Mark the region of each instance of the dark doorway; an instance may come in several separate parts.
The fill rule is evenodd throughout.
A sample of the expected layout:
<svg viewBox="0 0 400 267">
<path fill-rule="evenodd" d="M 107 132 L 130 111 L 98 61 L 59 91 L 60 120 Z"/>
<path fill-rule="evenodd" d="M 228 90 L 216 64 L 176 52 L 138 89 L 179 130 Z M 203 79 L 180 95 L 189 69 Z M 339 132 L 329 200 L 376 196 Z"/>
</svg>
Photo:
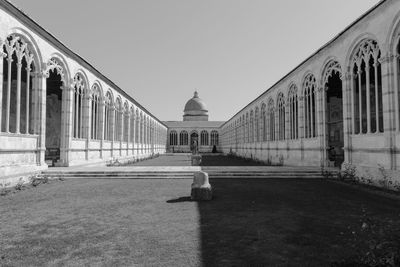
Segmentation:
<svg viewBox="0 0 400 267">
<path fill-rule="evenodd" d="M 327 146 L 328 144 L 327 156 L 328 160 L 336 167 L 340 167 L 344 160 L 344 141 L 343 118 L 343 105 L 342 82 L 339 73 L 335 72 L 328 80 L 326 87 L 328 88 L 327 93 L 326 119 L 327 123 Z"/>
<path fill-rule="evenodd" d="M 47 87 L 46 96 L 46 148 L 45 159 L 48 166 L 54 166 L 56 162 L 60 160 L 61 136 L 61 127 L 62 119 L 61 115 L 62 109 L 62 92 L 61 87 L 63 83 L 60 75 L 54 70 L 50 70 L 49 77 L 46 81 L 46 89 Z"/>
<path fill-rule="evenodd" d="M 198 133 L 196 132 L 192 132 L 190 136 L 190 144 L 192 153 L 197 153 L 198 151 L 198 143 L 199 145 L 198 138 Z"/>
</svg>

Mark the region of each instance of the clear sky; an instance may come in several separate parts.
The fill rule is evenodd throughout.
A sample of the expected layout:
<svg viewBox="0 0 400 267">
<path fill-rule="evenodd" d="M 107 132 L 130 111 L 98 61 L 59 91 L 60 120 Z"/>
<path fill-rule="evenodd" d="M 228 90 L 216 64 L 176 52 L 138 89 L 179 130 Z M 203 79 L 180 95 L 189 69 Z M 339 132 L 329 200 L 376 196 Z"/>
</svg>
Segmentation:
<svg viewBox="0 0 400 267">
<path fill-rule="evenodd" d="M 377 0 L 181 0 L 10 0 L 17 6 L 76 53 L 80 55 L 128 93 L 161 120 L 181 120 L 185 102 L 193 96 L 193 91 L 197 89 L 209 108 L 210 120 L 226 120 L 267 89 L 375 4 Z"/>
</svg>

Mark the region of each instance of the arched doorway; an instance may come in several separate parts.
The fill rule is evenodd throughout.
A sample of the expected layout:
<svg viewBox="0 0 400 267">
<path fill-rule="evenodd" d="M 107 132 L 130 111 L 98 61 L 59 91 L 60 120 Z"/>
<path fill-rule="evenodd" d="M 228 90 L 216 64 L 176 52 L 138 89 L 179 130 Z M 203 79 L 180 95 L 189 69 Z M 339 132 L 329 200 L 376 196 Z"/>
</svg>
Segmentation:
<svg viewBox="0 0 400 267">
<path fill-rule="evenodd" d="M 344 139 L 343 116 L 343 101 L 342 82 L 341 78 L 340 67 L 337 62 L 332 62 L 326 72 L 324 82 L 324 86 L 326 90 L 325 117 L 326 125 L 325 123 L 326 131 L 326 158 L 329 166 L 340 167 L 344 160 Z"/>
<path fill-rule="evenodd" d="M 62 138 L 63 135 L 62 130 L 62 124 L 63 120 L 62 115 L 62 102 L 63 70 L 56 59 L 50 59 L 48 66 L 48 75 L 46 81 L 46 132 L 45 143 L 46 149 L 45 156 L 45 160 L 48 166 L 57 166 L 61 165 L 61 160 Z"/>
<path fill-rule="evenodd" d="M 190 138 L 190 145 L 192 153 L 194 153 L 198 152 L 199 143 L 198 141 L 199 137 L 197 132 L 195 131 L 191 133 Z"/>
</svg>

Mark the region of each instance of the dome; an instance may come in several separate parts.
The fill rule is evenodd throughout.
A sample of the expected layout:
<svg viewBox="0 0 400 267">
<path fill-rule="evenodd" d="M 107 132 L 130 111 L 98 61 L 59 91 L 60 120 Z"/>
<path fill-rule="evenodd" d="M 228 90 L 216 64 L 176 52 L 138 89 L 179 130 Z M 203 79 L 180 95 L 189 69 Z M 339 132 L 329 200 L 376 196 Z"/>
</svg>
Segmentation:
<svg viewBox="0 0 400 267">
<path fill-rule="evenodd" d="M 208 111 L 206 105 L 202 99 L 198 97 L 198 92 L 196 91 L 195 90 L 193 98 L 190 99 L 186 104 L 184 110 L 184 120 L 208 120 Z"/>
</svg>

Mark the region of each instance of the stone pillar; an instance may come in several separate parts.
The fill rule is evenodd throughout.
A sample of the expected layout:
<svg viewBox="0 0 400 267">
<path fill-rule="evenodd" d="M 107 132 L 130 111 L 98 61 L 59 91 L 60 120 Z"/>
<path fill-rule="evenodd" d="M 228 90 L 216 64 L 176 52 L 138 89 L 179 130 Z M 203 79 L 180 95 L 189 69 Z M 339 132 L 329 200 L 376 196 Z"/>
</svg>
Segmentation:
<svg viewBox="0 0 400 267">
<path fill-rule="evenodd" d="M 320 86 L 316 92 L 317 93 L 315 98 L 316 100 L 316 114 L 317 124 L 316 122 L 317 128 L 316 126 L 317 135 L 316 135 L 319 141 L 320 147 L 320 162 L 321 166 L 325 166 L 327 165 L 326 158 L 326 153 L 327 149 L 326 144 L 326 126 L 327 128 L 326 121 L 326 94 L 327 90 L 324 86 Z M 312 114 L 309 119 L 312 120 Z M 311 122 L 310 127 L 313 128 L 312 124 Z M 311 137 L 312 135 L 312 128 L 311 130 Z M 312 108 L 311 110 L 311 115 L 312 113 Z M 312 103 L 312 98 L 311 101 Z"/>
<path fill-rule="evenodd" d="M 111 131 L 110 138 L 111 136 L 111 157 L 115 156 L 114 155 L 114 151 L 115 133 L 115 114 L 116 110 L 115 106 L 111 106 L 113 107 L 110 107 L 111 116 L 110 116 L 111 118 L 109 122 Z"/>
<path fill-rule="evenodd" d="M 126 141 L 127 145 L 126 150 L 126 155 L 129 155 L 129 145 L 131 141 L 130 138 L 130 134 L 131 120 L 129 110 L 127 110 L 125 116 L 127 116 L 127 117 L 126 121 L 128 125 L 127 124 L 126 131 L 127 129 L 126 137 Z"/>
<path fill-rule="evenodd" d="M 4 52 L 3 54 L 3 42 L 1 38 L 0 40 L 0 77 L 0 132 L 2 132 L 2 116 L 3 92 L 3 63 L 4 59 L 3 58 L 7 56 Z"/>
<path fill-rule="evenodd" d="M 343 120 L 344 142 L 344 163 L 352 163 L 351 155 L 352 147 L 351 140 L 352 130 L 351 132 L 352 126 L 351 128 L 352 120 L 351 122 L 352 115 L 351 111 L 353 106 L 351 99 L 352 92 L 351 90 L 352 76 L 350 72 L 348 72 L 344 75 L 342 75 L 342 84 L 343 106 Z"/>
<path fill-rule="evenodd" d="M 105 116 L 105 103 L 104 99 L 101 99 L 99 102 L 99 121 L 98 134 L 100 141 L 100 158 L 103 159 L 104 153 L 103 149 L 104 149 L 105 130 L 105 122 L 104 124 Z"/>
<path fill-rule="evenodd" d="M 84 127 L 84 136 L 82 137 L 86 138 L 86 143 L 85 156 L 86 160 L 89 160 L 89 155 L 90 141 L 92 138 L 91 134 L 92 126 L 92 102 L 93 96 L 87 91 L 86 93 L 84 105 L 84 118 L 82 122 L 82 123 Z"/>
<path fill-rule="evenodd" d="M 393 67 L 393 72 L 394 76 L 393 79 L 394 83 L 393 84 L 395 91 L 395 100 L 396 98 L 395 105 L 395 111 L 396 109 L 395 115 L 396 127 L 396 131 L 399 132 L 400 130 L 400 105 L 399 101 L 400 99 L 399 92 L 400 94 L 399 89 L 396 90 L 397 87 L 398 89 L 400 85 L 399 81 L 400 75 L 399 65 L 400 61 L 400 55 L 397 54 L 394 58 L 392 65 Z"/>
<path fill-rule="evenodd" d="M 61 118 L 62 122 L 61 127 L 61 141 L 60 154 L 61 164 L 64 166 L 69 166 L 71 160 L 71 152 L 70 150 L 72 142 L 73 132 L 73 101 L 74 93 L 75 87 L 74 89 L 73 81 L 70 81 L 70 83 L 65 85 L 61 87 L 62 91 L 62 105 Z"/>
<path fill-rule="evenodd" d="M 394 56 L 389 54 L 379 60 L 381 65 L 382 77 L 382 90 L 383 112 L 384 138 L 385 136 L 385 161 L 383 161 L 388 163 L 385 167 L 393 170 L 397 169 L 396 163 L 395 142 L 395 129 L 396 125 L 395 120 L 396 116 L 395 115 L 396 110 L 395 109 L 395 92 L 394 92 L 397 88 L 393 88 L 393 78 L 395 77 L 394 73 L 393 62 Z"/>
<path fill-rule="evenodd" d="M 37 78 L 39 93 L 39 100 L 40 100 L 38 108 L 39 108 L 39 123 L 38 128 L 39 132 L 38 147 L 39 152 L 38 155 L 38 162 L 40 166 L 46 165 L 45 161 L 46 143 L 46 104 L 47 100 L 46 98 L 47 86 L 46 81 L 47 75 L 43 73 L 39 73 L 37 74 Z"/>
<path fill-rule="evenodd" d="M 30 122 L 31 118 L 32 118 L 31 114 L 30 105 L 31 100 L 29 95 L 31 88 L 31 67 L 30 69 L 31 64 L 33 61 L 33 56 L 32 54 L 28 56 L 26 56 L 27 63 L 26 72 L 27 81 L 26 86 L 26 100 L 25 105 L 26 115 L 25 134 L 29 134 Z M 33 95 L 33 90 L 32 92 L 32 97 Z M 1 117 L 1 113 L 0 115 Z M 0 124 L 1 126 L 1 122 Z"/>
<path fill-rule="evenodd" d="M 300 141 L 300 153 L 302 163 L 304 159 L 304 140 L 305 136 L 304 134 L 305 122 L 304 111 L 305 113 L 304 104 L 304 96 L 302 95 L 298 97 L 298 128 L 298 137 Z"/>
<path fill-rule="evenodd" d="M 16 46 L 17 66 L 17 82 L 16 103 L 16 128 L 15 132 L 18 134 L 20 133 L 20 129 L 21 99 L 21 80 L 22 64 L 22 60 L 25 54 L 25 51 L 27 44 L 24 44 L 20 45 L 17 41 Z"/>
</svg>

